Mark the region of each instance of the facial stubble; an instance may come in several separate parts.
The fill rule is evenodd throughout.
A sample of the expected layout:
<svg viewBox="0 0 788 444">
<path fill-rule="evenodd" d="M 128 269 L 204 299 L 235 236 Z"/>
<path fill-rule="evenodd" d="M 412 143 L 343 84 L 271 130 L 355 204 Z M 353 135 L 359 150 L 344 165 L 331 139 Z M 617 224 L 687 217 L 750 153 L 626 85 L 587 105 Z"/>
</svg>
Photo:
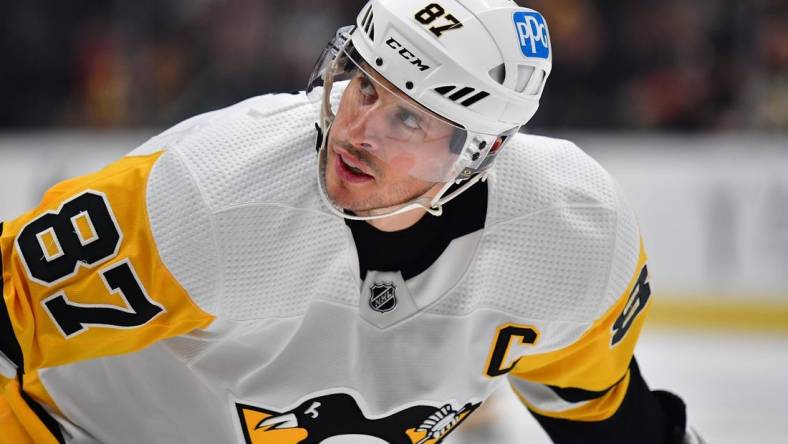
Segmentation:
<svg viewBox="0 0 788 444">
<path fill-rule="evenodd" d="M 377 189 L 369 196 L 365 198 L 349 199 L 342 201 L 332 194 L 329 186 L 328 192 L 331 198 L 338 205 L 359 215 L 371 215 L 379 211 L 403 205 L 423 197 L 439 183 L 433 182 L 426 182 L 415 190 L 411 186 L 413 181 L 419 180 L 411 177 L 402 178 L 391 184 L 385 183 L 389 178 L 383 168 L 379 167 L 371 154 L 345 141 L 331 141 L 328 148 L 331 155 L 335 157 L 340 156 L 330 147 L 335 144 L 345 150 L 365 165 L 374 175 L 374 185 Z M 348 195 L 352 195 L 354 191 L 352 186 L 348 186 L 332 172 L 338 187 L 342 188 Z M 334 168 L 328 164 L 326 168 Z M 327 162 L 329 156 L 325 156 Z"/>
</svg>

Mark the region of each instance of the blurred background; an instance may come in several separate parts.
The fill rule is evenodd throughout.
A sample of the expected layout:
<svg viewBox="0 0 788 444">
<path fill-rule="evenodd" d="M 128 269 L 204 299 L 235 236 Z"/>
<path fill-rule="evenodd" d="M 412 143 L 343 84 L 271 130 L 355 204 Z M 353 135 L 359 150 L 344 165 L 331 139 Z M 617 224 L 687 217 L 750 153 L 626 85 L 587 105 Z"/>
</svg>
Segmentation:
<svg viewBox="0 0 788 444">
<path fill-rule="evenodd" d="M 650 259 L 654 308 L 638 352 L 645 377 L 653 387 L 673 388 L 690 404 L 690 419 L 712 443 L 788 443 L 788 234 L 788 0 L 607 0 L 522 0 L 518 3 L 544 12 L 550 28 L 554 51 L 554 68 L 538 113 L 526 131 L 574 140 L 616 177 L 637 209 Z M 226 106 L 248 97 L 271 92 L 296 92 L 304 87 L 315 60 L 338 26 L 351 23 L 363 1 L 274 0 L 73 0 L 66 2 L 32 0 L 4 3 L 0 29 L 0 220 L 13 217 L 34 206 L 41 193 L 56 181 L 100 168 L 166 127 L 192 115 Z M 453 443 L 545 443 L 547 439 L 506 389 Z"/>
<path fill-rule="evenodd" d="M 361 0 L 333 0 L 330 5 L 318 0 L 291 0 L 284 4 L 270 0 L 169 0 L 165 1 L 75 0 L 60 2 L 32 0 L 7 3 L 0 18 L 0 50 L 4 56 L 0 77 L 0 92 L 4 105 L 0 111 L 0 128 L 45 127 L 115 128 L 133 126 L 167 126 L 192 114 L 224 106 L 255 94 L 301 90 L 321 49 L 339 25 L 352 23 Z M 535 128 L 666 130 L 682 131 L 758 130 L 773 131 L 788 129 L 788 2 L 784 0 L 623 1 L 539 0 L 520 2 L 543 12 L 548 19 L 555 52 L 555 67 L 539 113 L 531 126 Z"/>
</svg>

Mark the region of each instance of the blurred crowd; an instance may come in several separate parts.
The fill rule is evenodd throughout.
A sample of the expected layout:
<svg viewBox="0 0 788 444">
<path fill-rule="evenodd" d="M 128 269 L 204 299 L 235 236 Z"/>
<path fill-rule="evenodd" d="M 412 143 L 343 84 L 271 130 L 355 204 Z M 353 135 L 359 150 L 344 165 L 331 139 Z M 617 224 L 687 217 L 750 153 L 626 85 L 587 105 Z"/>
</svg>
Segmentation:
<svg viewBox="0 0 788 444">
<path fill-rule="evenodd" d="M 27 127 L 72 127 L 109 128 L 135 126 L 168 126 L 183 118 L 266 92 L 296 92 L 304 87 L 315 60 L 338 26 L 352 23 L 363 0 L 163 0 L 72 0 L 65 2 L 30 0 L 7 4 L 0 19 L 0 130 Z M 554 70 L 533 125 L 540 128 L 602 129 L 707 130 L 788 130 L 788 0 L 606 0 L 518 0 L 519 4 L 540 10 L 547 18 L 554 46 Z"/>
</svg>

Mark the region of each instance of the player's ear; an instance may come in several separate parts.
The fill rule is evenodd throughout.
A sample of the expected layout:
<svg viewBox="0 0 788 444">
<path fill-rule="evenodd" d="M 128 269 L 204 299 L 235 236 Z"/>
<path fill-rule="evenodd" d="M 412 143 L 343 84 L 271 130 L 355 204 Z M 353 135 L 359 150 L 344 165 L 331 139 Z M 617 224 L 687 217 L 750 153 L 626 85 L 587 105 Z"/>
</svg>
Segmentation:
<svg viewBox="0 0 788 444">
<path fill-rule="evenodd" d="M 490 155 L 494 154 L 498 153 L 497 152 L 502 146 L 505 139 L 504 137 L 498 137 L 494 143 L 490 150 Z"/>
</svg>

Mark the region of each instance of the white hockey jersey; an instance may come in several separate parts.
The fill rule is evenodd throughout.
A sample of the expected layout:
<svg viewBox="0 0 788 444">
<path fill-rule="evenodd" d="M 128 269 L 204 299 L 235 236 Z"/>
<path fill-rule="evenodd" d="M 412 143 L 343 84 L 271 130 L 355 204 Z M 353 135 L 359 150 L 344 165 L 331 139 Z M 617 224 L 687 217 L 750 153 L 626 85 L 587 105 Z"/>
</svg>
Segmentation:
<svg viewBox="0 0 788 444">
<path fill-rule="evenodd" d="M 315 170 L 315 110 L 302 94 L 264 96 L 182 122 L 100 172 L 59 184 L 48 192 L 37 209 L 0 226 L 3 301 L 0 305 L 0 428 L 0 443 L 130 443 L 440 443 L 507 378 L 530 409 L 543 415 L 577 421 L 598 421 L 613 415 L 627 391 L 628 368 L 649 301 L 645 256 L 633 214 L 611 177 L 572 143 L 521 134 L 509 143 L 488 183 L 488 206 L 483 228 L 453 240 L 426 270 L 405 280 L 399 272 L 370 270 L 362 282 L 354 238 L 344 220 L 330 213 L 319 196 Z M 572 401 L 560 389 L 578 390 L 599 395 Z"/>
</svg>

